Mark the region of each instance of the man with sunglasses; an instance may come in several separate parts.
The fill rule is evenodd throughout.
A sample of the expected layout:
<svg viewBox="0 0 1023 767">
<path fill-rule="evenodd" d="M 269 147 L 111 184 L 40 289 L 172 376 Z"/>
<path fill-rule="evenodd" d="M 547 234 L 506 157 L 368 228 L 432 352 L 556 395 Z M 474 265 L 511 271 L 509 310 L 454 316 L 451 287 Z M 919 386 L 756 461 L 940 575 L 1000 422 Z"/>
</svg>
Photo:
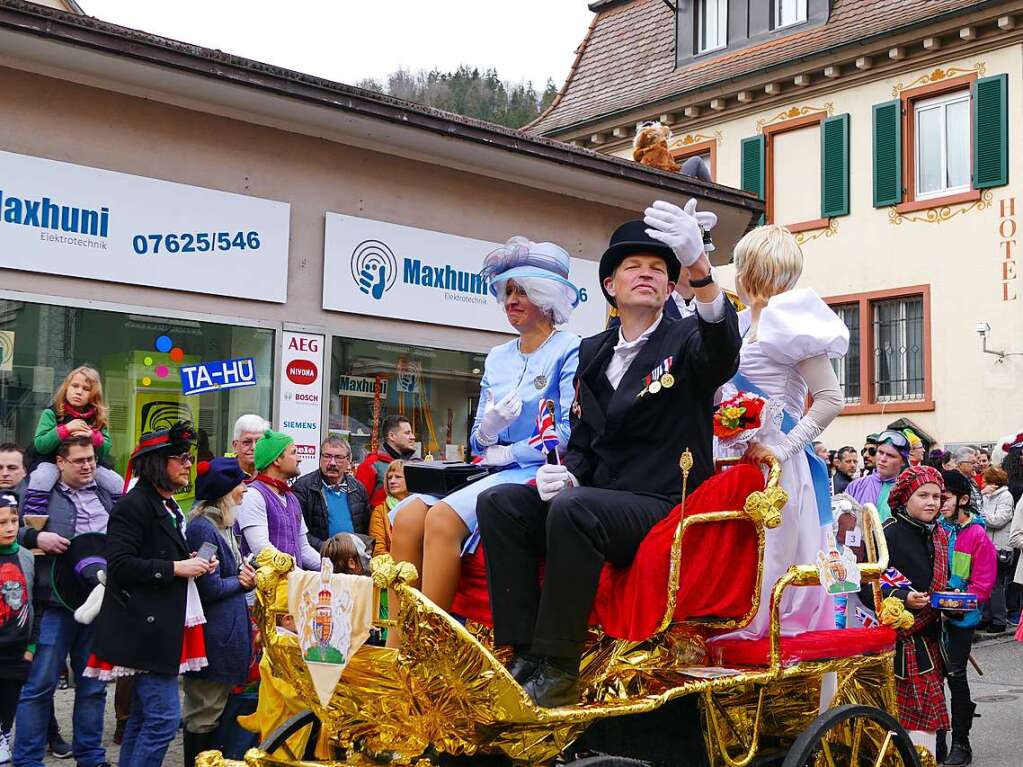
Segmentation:
<svg viewBox="0 0 1023 767">
<path fill-rule="evenodd" d="M 877 435 L 877 445 L 874 457 L 874 472 L 858 479 L 848 485 L 846 492 L 861 504 L 871 503 L 875 505 L 883 522 L 892 515 L 888 503 L 888 495 L 897 477 L 908 465 L 909 443 L 904 433 L 893 430 L 887 430 Z"/>
<path fill-rule="evenodd" d="M 75 436 L 62 442 L 55 458 L 60 477 L 50 494 L 47 520 L 41 531 L 25 526 L 19 532 L 19 544 L 29 549 L 40 548 L 46 553 L 36 559 L 36 576 L 33 592 L 39 630 L 36 651 L 26 684 L 22 689 L 16 717 L 13 759 L 17 765 L 43 767 L 54 693 L 63 661 L 69 654 L 76 681 L 75 687 L 73 749 L 77 764 L 89 767 L 106 763 L 106 753 L 102 744 L 103 716 L 106 698 L 105 683 L 82 676 L 94 643 L 94 627 L 76 623 L 70 609 L 59 601 L 51 587 L 51 575 L 55 558 L 66 556 L 70 540 L 79 533 L 105 532 L 116 498 L 95 482 L 96 458 L 91 437 Z"/>
<path fill-rule="evenodd" d="M 878 438 L 878 433 L 866 435 L 864 446 L 861 451 L 861 455 L 863 459 L 863 477 L 873 473 L 875 469 L 875 458 L 877 450 Z"/>
</svg>

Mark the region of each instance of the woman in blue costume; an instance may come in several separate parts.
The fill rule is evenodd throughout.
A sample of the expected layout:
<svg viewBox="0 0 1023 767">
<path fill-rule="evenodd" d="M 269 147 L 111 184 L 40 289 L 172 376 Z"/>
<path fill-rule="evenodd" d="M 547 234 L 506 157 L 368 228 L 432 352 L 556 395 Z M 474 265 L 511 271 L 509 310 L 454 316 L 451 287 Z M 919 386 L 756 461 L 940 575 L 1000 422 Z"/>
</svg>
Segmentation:
<svg viewBox="0 0 1023 767">
<path fill-rule="evenodd" d="M 579 290 L 568 280 L 570 261 L 567 251 L 552 243 L 534 243 L 518 235 L 487 256 L 482 271 L 518 338 L 493 348 L 487 356 L 481 386 L 480 400 L 469 441 L 472 452 L 486 463 L 503 469 L 442 498 L 420 494 L 411 496 L 394 510 L 391 553 L 395 560 L 413 562 L 421 574 L 422 592 L 442 609 L 450 609 L 458 584 L 463 553 L 473 553 L 477 544 L 476 498 L 485 488 L 504 483 L 526 483 L 534 479 L 537 468 L 545 462 L 545 455 L 528 443 L 535 433 L 540 401 L 553 401 L 554 419 L 561 445 L 567 445 L 580 337 L 556 327 L 566 322 L 579 300 Z"/>
</svg>

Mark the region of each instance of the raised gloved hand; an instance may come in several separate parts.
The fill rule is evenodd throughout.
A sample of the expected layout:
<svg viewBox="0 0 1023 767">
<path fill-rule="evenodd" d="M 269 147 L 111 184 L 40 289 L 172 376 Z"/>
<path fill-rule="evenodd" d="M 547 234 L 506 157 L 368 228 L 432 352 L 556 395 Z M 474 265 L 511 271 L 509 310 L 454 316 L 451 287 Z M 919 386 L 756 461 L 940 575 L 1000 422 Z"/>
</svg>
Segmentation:
<svg viewBox="0 0 1023 767">
<path fill-rule="evenodd" d="M 78 623 L 86 625 L 91 624 L 98 614 L 101 608 L 105 592 L 105 586 L 106 580 L 105 571 L 99 570 L 97 573 L 97 578 L 99 582 L 91 591 L 85 602 L 78 608 L 74 612 L 73 616 Z"/>
<path fill-rule="evenodd" d="M 496 443 L 500 433 L 518 418 L 522 409 L 522 401 L 517 391 L 513 390 L 496 403 L 492 401 L 491 395 L 481 420 L 477 434 L 478 441 L 483 445 L 492 445 Z"/>
<path fill-rule="evenodd" d="M 645 210 L 644 223 L 651 228 L 645 231 L 651 237 L 669 246 L 678 258 L 683 267 L 688 267 L 695 263 L 704 253 L 702 229 L 713 229 L 717 222 L 717 216 L 711 212 L 696 212 L 697 199 L 690 199 L 684 209 L 665 201 L 656 201 Z"/>
<path fill-rule="evenodd" d="M 492 445 L 487 448 L 484 455 L 483 463 L 487 465 L 498 466 L 505 466 L 514 462 L 515 460 L 512 447 L 505 445 Z"/>
<path fill-rule="evenodd" d="M 572 486 L 578 486 L 578 481 L 564 465 L 543 464 L 537 471 L 536 478 L 536 484 L 541 500 L 550 501 L 566 488 Z"/>
</svg>

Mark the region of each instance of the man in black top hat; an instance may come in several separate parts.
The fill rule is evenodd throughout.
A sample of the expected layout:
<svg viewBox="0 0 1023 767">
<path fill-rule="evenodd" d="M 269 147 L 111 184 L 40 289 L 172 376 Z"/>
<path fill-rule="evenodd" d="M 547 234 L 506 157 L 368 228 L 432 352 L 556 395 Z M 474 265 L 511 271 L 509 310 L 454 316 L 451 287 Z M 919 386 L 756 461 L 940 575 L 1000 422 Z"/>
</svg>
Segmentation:
<svg viewBox="0 0 1023 767">
<path fill-rule="evenodd" d="M 642 221 L 630 221 L 616 229 L 598 270 L 606 299 L 619 310 L 621 325 L 581 341 L 570 441 L 562 463 L 539 468 L 535 485 L 500 485 L 482 493 L 476 510 L 485 547 L 496 643 L 514 646 L 516 655 L 509 670 L 538 705 L 549 707 L 578 703 L 578 666 L 601 569 L 607 561 L 619 566 L 630 562 L 645 534 L 677 504 L 681 496 L 680 455 L 689 448 L 695 457 L 689 487 L 695 487 L 712 473 L 712 412 L 714 391 L 736 372 L 741 342 L 736 313 L 713 280 L 700 233 L 717 222 L 713 214 L 696 213 L 694 200 L 684 210 L 669 203 L 655 202 Z M 696 316 L 675 320 L 663 314 L 663 304 L 685 266 L 698 303 Z M 543 589 L 535 578 L 540 560 L 546 560 Z"/>
</svg>

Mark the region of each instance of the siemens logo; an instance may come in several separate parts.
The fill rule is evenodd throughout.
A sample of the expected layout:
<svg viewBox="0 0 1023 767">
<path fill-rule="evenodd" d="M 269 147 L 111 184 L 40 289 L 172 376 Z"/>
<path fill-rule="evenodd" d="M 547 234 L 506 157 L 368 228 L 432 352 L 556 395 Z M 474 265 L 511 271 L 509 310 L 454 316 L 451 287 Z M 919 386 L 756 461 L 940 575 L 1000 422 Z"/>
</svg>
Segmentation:
<svg viewBox="0 0 1023 767">
<path fill-rule="evenodd" d="M 454 269 L 450 265 L 440 266 L 423 265 L 419 259 L 404 258 L 403 263 L 403 281 L 408 284 L 486 296 L 489 289 L 488 280 L 478 273 Z"/>
<path fill-rule="evenodd" d="M 109 225 L 109 209 L 105 206 L 98 210 L 68 206 L 55 203 L 48 197 L 36 200 L 7 195 L 0 189 L 0 212 L 3 223 L 20 225 L 66 232 L 75 234 L 107 237 Z"/>
<path fill-rule="evenodd" d="M 304 429 L 319 430 L 319 424 L 311 422 L 293 421 L 285 420 L 283 423 L 283 428 L 300 429 Z"/>
</svg>

